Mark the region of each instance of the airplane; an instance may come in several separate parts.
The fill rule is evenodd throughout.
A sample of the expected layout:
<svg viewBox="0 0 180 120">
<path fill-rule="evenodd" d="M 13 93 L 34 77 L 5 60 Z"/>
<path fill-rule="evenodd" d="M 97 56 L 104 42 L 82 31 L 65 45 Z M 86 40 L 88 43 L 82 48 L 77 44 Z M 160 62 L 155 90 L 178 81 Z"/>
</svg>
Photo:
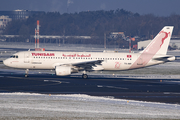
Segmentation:
<svg viewBox="0 0 180 120">
<path fill-rule="evenodd" d="M 119 70 L 128 70 L 132 69 L 143 68 L 149 66 L 160 64 L 167 62 L 174 61 L 176 56 L 168 55 L 167 56 L 167 52 L 169 44 L 173 29 L 173 26 L 165 26 L 156 36 L 144 50 L 138 53 L 119 53 L 97 52 L 71 52 L 49 51 L 27 51 L 19 52 L 14 54 L 9 58 L 3 61 L 4 64 L 9 67 L 25 69 L 25 77 L 28 77 L 28 73 L 29 69 L 33 69 L 54 70 L 57 76 L 65 76 L 70 75 L 74 73 L 82 72 L 82 78 L 86 79 L 89 76 L 85 73 L 89 72 L 97 70 L 97 71 L 114 70 L 114 71 Z"/>
</svg>

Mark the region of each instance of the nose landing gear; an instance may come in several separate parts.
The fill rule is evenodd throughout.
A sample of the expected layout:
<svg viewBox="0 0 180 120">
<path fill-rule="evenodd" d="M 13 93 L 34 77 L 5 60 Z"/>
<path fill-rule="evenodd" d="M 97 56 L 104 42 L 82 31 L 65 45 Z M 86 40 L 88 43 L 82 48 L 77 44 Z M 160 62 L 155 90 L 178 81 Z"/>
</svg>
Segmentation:
<svg viewBox="0 0 180 120">
<path fill-rule="evenodd" d="M 29 69 L 26 69 L 25 72 L 25 77 L 29 77 L 28 76 Z"/>
</svg>

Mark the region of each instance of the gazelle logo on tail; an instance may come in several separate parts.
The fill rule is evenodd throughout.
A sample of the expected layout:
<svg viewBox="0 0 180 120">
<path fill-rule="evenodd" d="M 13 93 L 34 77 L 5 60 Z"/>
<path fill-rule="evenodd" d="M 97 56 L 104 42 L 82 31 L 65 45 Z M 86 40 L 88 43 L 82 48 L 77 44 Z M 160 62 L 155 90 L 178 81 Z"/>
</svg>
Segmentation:
<svg viewBox="0 0 180 120">
<path fill-rule="evenodd" d="M 164 41 L 168 36 L 170 33 L 169 31 L 169 33 L 162 31 L 158 34 L 165 33 L 165 37 L 163 38 L 162 39 L 162 45 L 161 43 L 160 47 L 163 45 Z"/>
</svg>

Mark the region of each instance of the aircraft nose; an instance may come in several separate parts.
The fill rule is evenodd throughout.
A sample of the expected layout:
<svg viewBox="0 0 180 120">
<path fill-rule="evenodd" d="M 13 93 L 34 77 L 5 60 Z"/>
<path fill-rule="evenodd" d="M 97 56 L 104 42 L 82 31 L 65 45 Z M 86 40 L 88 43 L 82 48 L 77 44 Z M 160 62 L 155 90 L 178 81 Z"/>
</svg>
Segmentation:
<svg viewBox="0 0 180 120">
<path fill-rule="evenodd" d="M 8 66 L 8 60 L 3 60 L 3 64 L 7 66 Z"/>
</svg>

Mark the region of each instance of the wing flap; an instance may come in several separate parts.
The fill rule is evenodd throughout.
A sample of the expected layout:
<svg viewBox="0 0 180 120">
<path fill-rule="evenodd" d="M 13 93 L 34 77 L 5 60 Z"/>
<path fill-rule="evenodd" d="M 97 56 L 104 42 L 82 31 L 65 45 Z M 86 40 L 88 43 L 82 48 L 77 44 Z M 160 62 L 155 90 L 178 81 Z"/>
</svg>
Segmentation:
<svg viewBox="0 0 180 120">
<path fill-rule="evenodd" d="M 92 61 L 87 61 L 83 62 L 73 63 L 71 65 L 78 68 L 78 69 L 87 70 L 89 71 L 92 70 L 93 67 L 96 67 L 96 65 L 102 65 L 101 62 L 102 64 L 103 60 L 94 60 Z"/>
</svg>

